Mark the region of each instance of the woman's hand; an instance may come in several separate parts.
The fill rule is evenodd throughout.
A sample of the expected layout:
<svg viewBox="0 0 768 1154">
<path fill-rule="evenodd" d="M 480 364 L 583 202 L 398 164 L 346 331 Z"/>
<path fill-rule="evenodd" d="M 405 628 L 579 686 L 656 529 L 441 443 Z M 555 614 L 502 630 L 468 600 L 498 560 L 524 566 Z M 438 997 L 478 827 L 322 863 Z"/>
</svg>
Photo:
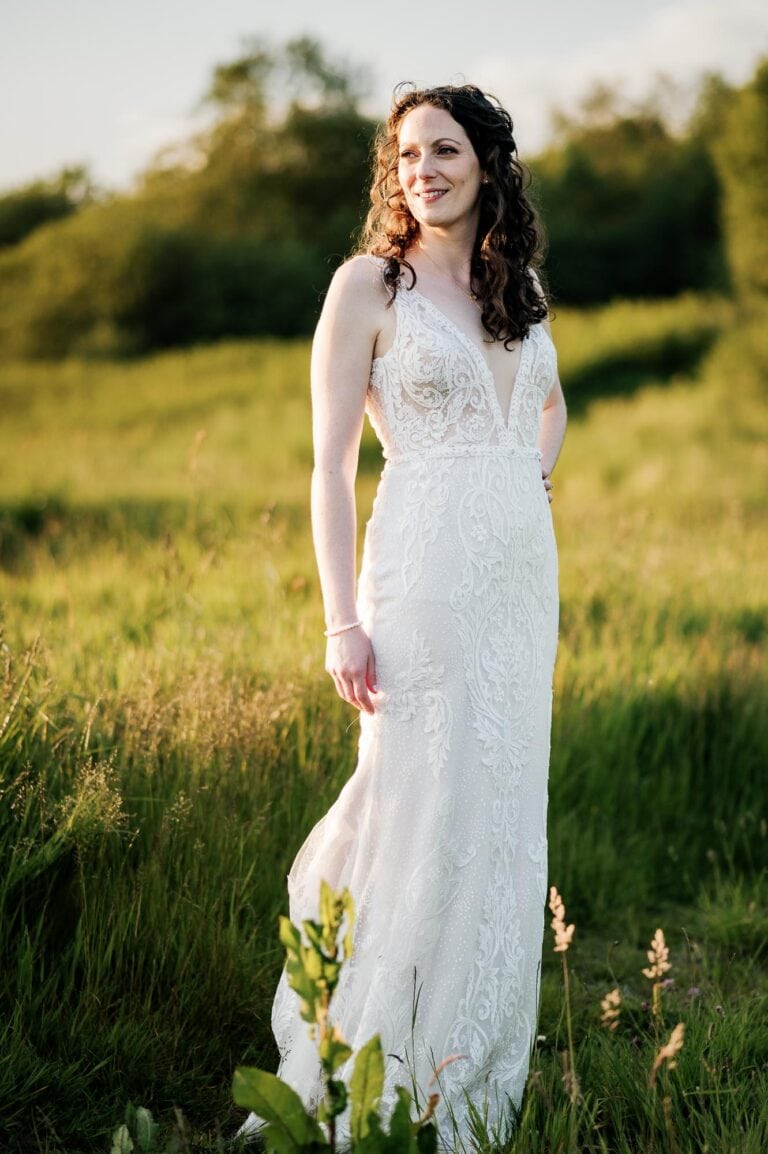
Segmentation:
<svg viewBox="0 0 768 1154">
<path fill-rule="evenodd" d="M 551 470 L 548 470 L 542 467 L 542 478 L 549 503 L 551 503 L 553 499 L 552 488 L 553 488 L 552 483 L 549 479 Z"/>
<path fill-rule="evenodd" d="M 374 706 L 370 694 L 378 690 L 375 668 L 375 660 L 370 640 L 362 627 L 358 626 L 328 638 L 325 668 L 333 679 L 339 696 L 344 700 L 370 714 L 374 714 Z"/>
</svg>

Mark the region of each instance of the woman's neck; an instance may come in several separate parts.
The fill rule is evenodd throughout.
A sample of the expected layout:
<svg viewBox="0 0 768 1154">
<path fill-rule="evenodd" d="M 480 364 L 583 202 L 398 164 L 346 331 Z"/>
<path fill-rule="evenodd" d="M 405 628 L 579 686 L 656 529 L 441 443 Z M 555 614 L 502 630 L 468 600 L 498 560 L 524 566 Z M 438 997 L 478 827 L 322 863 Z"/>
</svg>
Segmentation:
<svg viewBox="0 0 768 1154">
<path fill-rule="evenodd" d="M 412 252 L 425 258 L 428 264 L 442 274 L 462 280 L 469 280 L 472 256 L 472 244 L 464 238 L 443 237 L 432 234 L 422 234 L 415 241 Z"/>
</svg>

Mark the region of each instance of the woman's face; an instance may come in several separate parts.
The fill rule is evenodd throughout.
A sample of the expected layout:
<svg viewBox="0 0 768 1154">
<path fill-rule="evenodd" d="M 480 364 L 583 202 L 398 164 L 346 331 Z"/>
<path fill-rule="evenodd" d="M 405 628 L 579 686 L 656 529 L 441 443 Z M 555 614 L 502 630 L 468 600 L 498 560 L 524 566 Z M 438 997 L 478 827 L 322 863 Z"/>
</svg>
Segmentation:
<svg viewBox="0 0 768 1154">
<path fill-rule="evenodd" d="M 446 110 L 423 103 L 405 115 L 400 125 L 398 136 L 399 155 L 398 178 L 410 212 L 418 223 L 426 227 L 445 228 L 477 218 L 480 187 L 483 174 L 477 157 L 465 130 Z"/>
</svg>

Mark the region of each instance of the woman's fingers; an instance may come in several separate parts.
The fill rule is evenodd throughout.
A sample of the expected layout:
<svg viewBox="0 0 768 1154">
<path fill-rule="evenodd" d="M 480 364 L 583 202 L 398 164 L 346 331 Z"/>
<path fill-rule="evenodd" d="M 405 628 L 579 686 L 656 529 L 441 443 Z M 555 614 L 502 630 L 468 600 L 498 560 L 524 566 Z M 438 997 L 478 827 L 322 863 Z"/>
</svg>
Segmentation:
<svg viewBox="0 0 768 1154">
<path fill-rule="evenodd" d="M 331 674 L 338 695 L 344 700 L 352 703 L 349 698 L 346 687 L 342 678 L 332 671 Z"/>
<path fill-rule="evenodd" d="M 359 675 L 356 679 L 340 677 L 336 682 L 337 690 L 342 699 L 358 708 L 372 714 L 373 708 L 363 677 Z"/>
<path fill-rule="evenodd" d="M 364 674 L 362 673 L 352 675 L 330 671 L 338 694 L 341 698 L 356 707 L 370 713 L 374 711 L 367 688 Z"/>
<path fill-rule="evenodd" d="M 353 684 L 355 695 L 355 703 L 366 712 L 372 714 L 374 709 L 365 680 L 365 676 L 360 676 Z"/>
<path fill-rule="evenodd" d="M 371 649 L 368 660 L 366 675 L 367 684 L 369 689 L 373 692 L 378 692 L 378 685 L 375 664 L 375 660 L 372 649 Z"/>
<path fill-rule="evenodd" d="M 366 683 L 366 667 L 361 670 L 356 669 L 350 674 L 352 703 L 369 713 L 373 713 L 373 705 L 370 699 L 369 692 Z"/>
<path fill-rule="evenodd" d="M 375 710 L 370 694 L 378 688 L 376 684 L 375 663 L 369 639 L 365 637 L 361 647 L 358 637 L 347 637 L 342 635 L 343 639 L 330 641 L 326 669 L 332 677 L 338 693 L 342 699 L 360 709 L 372 714 Z"/>
</svg>

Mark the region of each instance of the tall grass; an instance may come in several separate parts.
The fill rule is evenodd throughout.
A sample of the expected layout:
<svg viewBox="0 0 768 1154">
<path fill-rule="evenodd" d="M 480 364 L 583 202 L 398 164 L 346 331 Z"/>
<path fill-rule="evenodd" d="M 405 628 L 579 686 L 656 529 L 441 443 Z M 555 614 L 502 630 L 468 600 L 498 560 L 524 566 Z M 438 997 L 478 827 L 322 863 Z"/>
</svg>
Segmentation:
<svg viewBox="0 0 768 1154">
<path fill-rule="evenodd" d="M 157 1117 L 179 1104 L 202 1135 L 237 1124 L 228 1091 L 234 1065 L 274 1062 L 268 1012 L 282 957 L 275 933 L 291 858 L 355 765 L 356 719 L 323 674 L 322 610 L 311 549 L 308 496 L 311 455 L 306 343 L 228 344 L 124 365 L 74 361 L 57 366 L 8 366 L 0 373 L 0 597 L 3 619 L 0 716 L 1 992 L 0 1127 L 7 1150 L 102 1150 L 128 1099 L 151 1106 Z M 579 929 L 570 960 L 576 1070 L 600 1100 L 583 1099 L 581 1120 L 550 1105 L 562 1091 L 559 959 L 546 960 L 537 1072 L 527 1097 L 526 1150 L 590 1149 L 635 1150 L 649 1131 L 631 1092 L 641 1074 L 634 1039 L 645 1027 L 640 970 L 651 935 L 659 924 L 703 1001 L 686 1002 L 687 1037 L 669 1094 L 679 1149 L 756 1150 L 765 1125 L 767 951 L 765 777 L 768 719 L 765 670 L 768 600 L 764 494 L 768 489 L 768 337 L 721 301 L 689 299 L 559 316 L 553 327 L 573 418 L 554 480 L 562 601 L 550 791 L 550 873 Z M 359 524 L 368 516 L 380 463 L 369 429 L 359 461 Z M 599 1025 L 600 998 L 617 985 L 629 1010 L 612 1036 Z M 693 1131 L 687 1102 L 695 1092 L 704 1104 Z"/>
</svg>

